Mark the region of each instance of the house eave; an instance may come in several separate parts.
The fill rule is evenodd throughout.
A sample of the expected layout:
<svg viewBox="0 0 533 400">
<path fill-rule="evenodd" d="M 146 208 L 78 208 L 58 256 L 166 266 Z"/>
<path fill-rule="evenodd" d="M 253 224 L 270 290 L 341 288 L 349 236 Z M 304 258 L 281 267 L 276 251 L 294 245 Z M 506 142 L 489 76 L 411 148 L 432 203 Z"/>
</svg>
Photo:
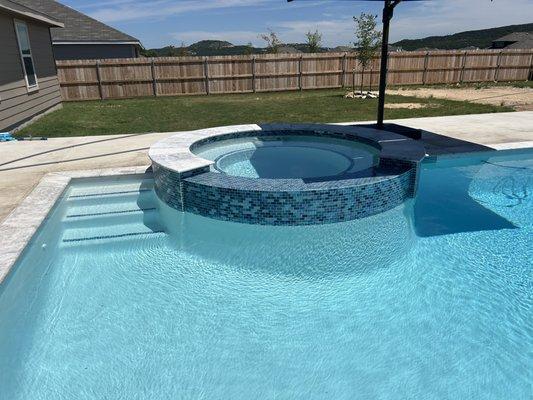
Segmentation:
<svg viewBox="0 0 533 400">
<path fill-rule="evenodd" d="M 71 41 L 60 40 L 56 41 L 52 41 L 52 45 L 58 46 L 63 45 L 132 45 L 137 47 L 140 49 L 144 49 L 144 47 L 140 41 Z"/>
<path fill-rule="evenodd" d="M 11 14 L 13 14 L 20 18 L 31 19 L 37 21 L 42 22 L 52 27 L 64 28 L 64 24 L 61 22 L 39 13 L 33 12 L 29 9 L 27 11 L 14 8 L 4 3 L 0 3 L 0 10 L 3 10 Z"/>
<path fill-rule="evenodd" d="M 74 41 L 57 40 L 59 41 L 52 41 L 53 46 L 54 45 L 100 45 L 109 44 L 130 45 L 134 45 L 142 47 L 141 43 L 138 41 Z"/>
</svg>

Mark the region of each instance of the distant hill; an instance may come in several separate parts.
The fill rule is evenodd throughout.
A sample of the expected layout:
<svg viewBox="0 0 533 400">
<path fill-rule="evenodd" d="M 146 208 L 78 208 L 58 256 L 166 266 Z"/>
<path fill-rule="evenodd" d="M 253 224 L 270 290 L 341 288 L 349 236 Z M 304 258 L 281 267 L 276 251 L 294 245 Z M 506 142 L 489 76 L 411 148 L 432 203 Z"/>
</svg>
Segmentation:
<svg viewBox="0 0 533 400">
<path fill-rule="evenodd" d="M 186 55 L 195 56 L 231 55 L 248 54 L 256 54 L 263 53 L 264 49 L 257 48 L 247 45 L 234 45 L 231 43 L 226 41 L 210 40 L 203 40 L 188 46 L 182 47 L 168 46 L 161 48 L 148 49 L 143 51 L 142 55 L 150 57 L 157 57 L 180 56 Z"/>
<path fill-rule="evenodd" d="M 234 47 L 235 46 L 231 43 L 227 41 L 215 40 L 204 40 L 197 42 L 187 47 L 191 50 L 218 50 L 230 48 Z"/>
<path fill-rule="evenodd" d="M 142 52 L 143 55 L 149 57 L 162 57 L 188 55 L 202 56 L 225 55 L 261 54 L 266 53 L 266 49 L 249 45 L 235 45 L 227 41 L 213 40 L 203 40 L 187 46 L 183 47 L 168 46 L 161 48 L 147 49 Z M 302 52 L 307 53 L 309 49 L 307 44 L 295 43 L 287 43 L 282 46 L 283 49 L 295 49 L 295 52 Z M 324 52 L 329 51 L 329 48 L 320 48 L 320 52 Z"/>
<path fill-rule="evenodd" d="M 526 32 L 533 31 L 533 23 L 528 24 L 512 25 L 487 29 L 462 32 L 450 35 L 440 36 L 432 36 L 420 39 L 405 39 L 392 44 L 398 46 L 407 51 L 425 48 L 436 48 L 445 50 L 452 49 L 462 49 L 471 46 L 482 48 L 489 48 L 493 40 L 513 32 Z"/>
<path fill-rule="evenodd" d="M 213 40 L 202 40 L 187 47 L 188 52 L 192 55 L 202 56 L 223 55 L 255 54 L 262 52 L 262 49 L 256 48 L 250 45 L 235 45 L 227 41 Z"/>
<path fill-rule="evenodd" d="M 141 55 L 147 57 L 167 57 L 181 55 L 180 52 L 181 48 L 172 46 L 166 46 L 161 48 L 145 49 L 141 49 Z"/>
<path fill-rule="evenodd" d="M 309 48 L 308 44 L 304 43 L 287 43 L 282 46 L 286 47 L 293 48 L 303 53 L 309 53 Z M 326 47 L 320 47 L 318 51 L 318 53 L 331 51 L 334 50 Z"/>
<path fill-rule="evenodd" d="M 512 25 L 487 29 L 461 32 L 455 34 L 440 36 L 434 36 L 418 39 L 405 39 L 391 44 L 406 51 L 421 49 L 444 49 L 489 48 L 493 40 L 513 32 L 533 32 L 533 23 L 528 24 Z M 150 57 L 179 56 L 187 55 L 202 56 L 225 55 L 262 54 L 266 53 L 266 49 L 249 45 L 235 45 L 227 41 L 217 40 L 203 40 L 190 45 L 182 47 L 168 46 L 161 48 L 143 50 L 142 55 Z M 306 43 L 284 43 L 283 47 L 286 51 L 298 53 L 299 52 L 308 53 L 309 49 Z M 335 48 L 321 47 L 319 52 L 335 51 L 340 52 L 349 51 L 350 47 L 339 46 Z"/>
</svg>

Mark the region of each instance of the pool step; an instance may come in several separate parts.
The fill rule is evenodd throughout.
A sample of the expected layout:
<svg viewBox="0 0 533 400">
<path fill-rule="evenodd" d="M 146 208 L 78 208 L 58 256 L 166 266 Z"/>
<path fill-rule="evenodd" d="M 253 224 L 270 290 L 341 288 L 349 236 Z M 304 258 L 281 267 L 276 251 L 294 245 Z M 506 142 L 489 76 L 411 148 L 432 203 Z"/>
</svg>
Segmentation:
<svg viewBox="0 0 533 400">
<path fill-rule="evenodd" d="M 61 238 L 60 244 L 70 246 L 75 245 L 75 246 L 98 243 L 100 244 L 118 240 L 120 241 L 135 238 L 161 237 L 166 236 L 164 228 L 155 221 L 147 224 L 139 222 L 107 225 L 99 225 L 88 227 L 69 228 L 65 229 Z"/>
<path fill-rule="evenodd" d="M 68 220 L 72 218 L 92 217 L 105 216 L 110 216 L 123 213 L 128 213 L 145 210 L 150 210 L 156 207 L 157 205 L 154 195 L 151 194 L 146 196 L 122 197 L 122 201 L 115 200 L 110 202 L 102 201 L 97 203 L 93 202 L 88 204 L 83 202 L 82 203 L 76 202 L 69 205 L 64 216 L 64 220 Z"/>
<path fill-rule="evenodd" d="M 155 202 L 155 193 L 151 190 L 143 190 L 143 191 L 103 193 L 98 194 L 94 193 L 90 196 L 75 197 L 69 196 L 66 200 L 70 209 L 70 207 L 89 206 L 108 205 L 112 204 L 135 203 L 142 205 Z"/>
<path fill-rule="evenodd" d="M 99 182 L 95 184 L 90 183 L 72 187 L 66 197 L 67 207 L 62 218 L 63 232 L 60 238 L 60 246 L 75 249 L 80 249 L 89 245 L 103 245 L 112 243 L 114 247 L 123 244 L 127 246 L 136 245 L 154 239 L 159 239 L 166 236 L 163 226 L 159 222 L 156 197 L 153 188 L 153 179 L 146 179 L 141 182 L 137 181 L 119 180 L 107 182 L 103 185 Z"/>
<path fill-rule="evenodd" d="M 102 196 L 116 194 L 138 193 L 139 192 L 152 190 L 154 185 L 153 179 L 146 179 L 140 182 L 138 181 L 131 182 L 125 181 L 116 181 L 106 182 L 103 186 L 102 184 L 94 185 L 89 184 L 72 187 L 68 194 L 68 198 L 72 199 L 97 196 Z"/>
<path fill-rule="evenodd" d="M 111 217 L 115 215 L 126 214 L 131 214 L 149 212 L 156 210 L 156 207 L 142 208 L 138 206 L 133 206 L 133 208 L 127 208 L 122 207 L 115 210 L 102 211 L 101 208 L 94 212 L 90 212 L 84 211 L 79 214 L 72 213 L 68 213 L 65 218 L 68 220 L 88 218 L 96 218 L 100 217 L 104 218 L 107 217 Z"/>
<path fill-rule="evenodd" d="M 158 211 L 156 207 L 142 208 L 137 207 L 132 209 L 126 208 L 115 211 L 100 212 L 96 213 L 72 214 L 68 213 L 63 219 L 63 226 L 70 229 L 75 228 L 91 228 L 96 226 L 109 225 L 119 225 L 133 223 L 144 223 L 148 225 L 158 222 Z"/>
</svg>

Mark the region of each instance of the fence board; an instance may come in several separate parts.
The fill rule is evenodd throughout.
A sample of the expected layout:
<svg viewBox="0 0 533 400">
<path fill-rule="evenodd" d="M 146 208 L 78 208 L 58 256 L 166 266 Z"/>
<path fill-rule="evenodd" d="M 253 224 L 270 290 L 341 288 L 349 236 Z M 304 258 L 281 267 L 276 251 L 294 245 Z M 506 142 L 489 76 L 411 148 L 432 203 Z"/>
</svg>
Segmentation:
<svg viewBox="0 0 533 400">
<path fill-rule="evenodd" d="M 105 98 L 123 98 L 162 95 L 160 96 L 261 92 L 289 90 L 349 87 L 359 87 L 362 78 L 364 87 L 378 86 L 380 61 L 376 56 L 362 75 L 362 69 L 354 53 L 318 53 L 314 54 L 280 54 L 198 57 L 174 57 L 123 59 L 56 61 L 62 96 L 65 101 L 90 100 Z M 388 84 L 401 85 L 473 82 L 528 80 L 530 74 L 533 50 L 495 50 L 408 52 L 390 53 L 388 68 Z"/>
</svg>

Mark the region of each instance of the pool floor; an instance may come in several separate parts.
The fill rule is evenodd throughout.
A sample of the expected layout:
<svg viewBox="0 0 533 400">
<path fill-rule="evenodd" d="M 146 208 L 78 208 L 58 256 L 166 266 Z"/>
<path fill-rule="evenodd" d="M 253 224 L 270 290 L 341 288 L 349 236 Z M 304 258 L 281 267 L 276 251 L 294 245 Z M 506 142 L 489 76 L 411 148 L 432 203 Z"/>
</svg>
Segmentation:
<svg viewBox="0 0 533 400">
<path fill-rule="evenodd" d="M 0 289 L 0 399 L 14 399 L 330 399 L 530 399 L 533 376 L 531 353 L 533 345 L 532 297 L 533 221 L 533 152 L 516 157 L 488 157 L 478 160 L 464 159 L 424 164 L 417 198 L 387 212 L 352 222 L 311 226 L 285 227 L 236 224 L 173 211 L 156 199 L 150 179 L 85 182 L 73 185 L 25 256 Z"/>
</svg>

